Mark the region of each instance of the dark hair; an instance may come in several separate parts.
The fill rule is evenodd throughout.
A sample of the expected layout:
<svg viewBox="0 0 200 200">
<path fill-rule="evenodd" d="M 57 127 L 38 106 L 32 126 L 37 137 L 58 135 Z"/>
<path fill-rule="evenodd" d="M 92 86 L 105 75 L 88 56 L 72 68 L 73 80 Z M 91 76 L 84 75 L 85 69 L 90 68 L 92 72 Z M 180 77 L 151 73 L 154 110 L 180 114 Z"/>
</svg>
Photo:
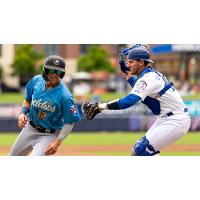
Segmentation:
<svg viewBox="0 0 200 200">
<path fill-rule="evenodd" d="M 145 67 L 148 66 L 149 62 L 145 61 L 144 62 Z"/>
</svg>

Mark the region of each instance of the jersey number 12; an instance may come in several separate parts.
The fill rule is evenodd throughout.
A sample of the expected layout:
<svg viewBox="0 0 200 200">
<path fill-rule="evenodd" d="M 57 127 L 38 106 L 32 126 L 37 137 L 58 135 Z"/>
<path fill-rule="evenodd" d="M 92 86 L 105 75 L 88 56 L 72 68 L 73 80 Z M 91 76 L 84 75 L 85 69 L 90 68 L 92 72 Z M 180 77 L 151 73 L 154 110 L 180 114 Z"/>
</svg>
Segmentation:
<svg viewBox="0 0 200 200">
<path fill-rule="evenodd" d="M 38 119 L 42 119 L 46 118 L 46 112 L 40 111 L 38 113 Z"/>
</svg>

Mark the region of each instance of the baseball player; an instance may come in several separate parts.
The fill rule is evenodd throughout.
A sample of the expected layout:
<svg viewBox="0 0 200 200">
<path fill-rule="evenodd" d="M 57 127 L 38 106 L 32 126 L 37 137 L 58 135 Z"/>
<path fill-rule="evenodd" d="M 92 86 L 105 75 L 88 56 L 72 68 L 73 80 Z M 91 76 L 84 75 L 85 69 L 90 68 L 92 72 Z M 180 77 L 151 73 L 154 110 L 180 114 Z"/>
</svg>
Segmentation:
<svg viewBox="0 0 200 200">
<path fill-rule="evenodd" d="M 43 69 L 43 74 L 35 76 L 30 80 L 26 86 L 25 93 L 25 99 L 23 103 L 22 109 L 18 119 L 18 127 L 23 128 L 12 147 L 9 154 L 11 156 L 21 156 L 28 155 L 31 151 L 31 155 L 35 156 L 39 156 L 55 154 L 58 148 L 62 142 L 72 130 L 75 122 L 80 121 L 80 115 L 77 108 L 75 104 L 72 96 L 66 85 L 60 80 L 64 77 L 65 71 L 65 63 L 64 59 L 56 55 L 48 57 L 45 62 Z"/>
<path fill-rule="evenodd" d="M 128 51 L 127 62 L 127 71 L 130 71 L 131 75 L 135 75 L 138 77 L 132 79 L 132 90 L 126 97 L 109 102 L 105 103 L 95 102 L 89 102 L 84 104 L 83 108 L 87 119 L 89 120 L 93 119 L 96 115 L 104 110 L 120 110 L 128 108 L 134 105 L 140 101 L 148 107 L 157 118 L 155 122 L 145 135 L 137 141 L 132 150 L 132 155 L 137 156 L 152 156 L 160 153 L 160 150 L 175 142 L 187 133 L 189 129 L 190 125 L 190 118 L 188 114 L 188 109 L 183 102 L 183 101 L 176 89 L 174 88 L 173 83 L 170 83 L 165 76 L 147 65 L 154 62 L 150 58 L 150 54 L 147 48 L 143 46 L 137 46 Z"/>
</svg>

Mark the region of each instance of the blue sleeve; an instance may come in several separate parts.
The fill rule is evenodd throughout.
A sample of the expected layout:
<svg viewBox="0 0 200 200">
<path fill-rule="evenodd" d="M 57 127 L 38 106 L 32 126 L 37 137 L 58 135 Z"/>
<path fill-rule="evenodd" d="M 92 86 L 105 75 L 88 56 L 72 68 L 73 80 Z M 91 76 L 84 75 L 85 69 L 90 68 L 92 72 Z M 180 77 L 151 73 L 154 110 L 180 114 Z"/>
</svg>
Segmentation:
<svg viewBox="0 0 200 200">
<path fill-rule="evenodd" d="M 133 76 L 131 76 L 128 80 L 128 82 L 132 88 L 133 88 L 137 79 Z"/>
<path fill-rule="evenodd" d="M 138 96 L 133 94 L 129 94 L 129 95 L 125 97 L 120 99 L 119 102 L 119 108 L 122 109 L 126 109 L 134 105 L 139 101 L 141 100 L 141 97 Z"/>
<path fill-rule="evenodd" d="M 31 102 L 32 100 L 32 96 L 33 92 L 34 84 L 36 80 L 35 76 L 34 78 L 31 79 L 27 84 L 25 90 L 25 99 Z"/>
<path fill-rule="evenodd" d="M 65 100 L 63 102 L 63 115 L 64 123 L 66 124 L 70 124 L 75 122 L 80 121 L 80 116 L 77 106 L 74 102 L 73 97 L 68 97 L 70 98 L 65 98 Z"/>
</svg>

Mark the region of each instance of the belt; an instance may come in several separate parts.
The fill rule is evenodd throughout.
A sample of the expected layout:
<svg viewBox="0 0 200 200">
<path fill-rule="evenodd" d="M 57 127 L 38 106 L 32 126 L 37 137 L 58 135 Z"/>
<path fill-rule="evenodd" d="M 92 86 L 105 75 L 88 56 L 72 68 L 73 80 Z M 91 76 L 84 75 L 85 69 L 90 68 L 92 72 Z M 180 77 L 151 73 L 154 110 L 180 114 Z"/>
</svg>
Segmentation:
<svg viewBox="0 0 200 200">
<path fill-rule="evenodd" d="M 35 122 L 31 121 L 29 122 L 32 127 L 36 129 L 35 130 L 39 131 L 37 132 L 46 133 L 55 133 L 55 130 L 53 129 L 47 129 L 39 126 L 33 123 Z"/>
<path fill-rule="evenodd" d="M 165 115 L 170 116 L 174 115 L 174 113 L 172 112 L 170 112 Z M 188 108 L 184 108 L 184 112 L 188 112 Z"/>
</svg>

